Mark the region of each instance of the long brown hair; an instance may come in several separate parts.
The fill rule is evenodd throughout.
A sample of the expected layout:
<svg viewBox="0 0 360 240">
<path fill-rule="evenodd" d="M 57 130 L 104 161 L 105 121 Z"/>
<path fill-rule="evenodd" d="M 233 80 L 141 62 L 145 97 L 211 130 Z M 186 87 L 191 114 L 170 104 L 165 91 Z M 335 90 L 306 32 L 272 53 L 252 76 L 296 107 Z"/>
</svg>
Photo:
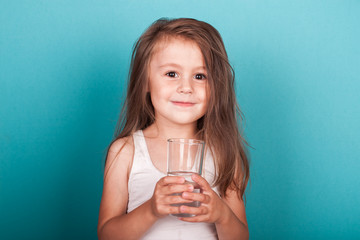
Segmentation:
<svg viewBox="0 0 360 240">
<path fill-rule="evenodd" d="M 226 189 L 235 190 L 240 198 L 242 198 L 249 178 L 249 164 L 248 155 L 245 147 L 247 144 L 240 131 L 242 115 L 237 103 L 234 88 L 234 71 L 229 63 L 227 54 L 221 37 L 218 31 L 208 23 L 189 18 L 167 19 L 162 18 L 154 22 L 139 38 L 134 46 L 129 74 L 129 80 L 126 99 L 116 129 L 114 140 L 132 135 L 135 131 L 144 129 L 154 123 L 155 119 L 154 109 L 147 89 L 148 68 L 155 45 L 164 37 L 182 37 L 193 41 L 197 43 L 202 52 L 207 70 L 210 97 L 207 112 L 197 123 L 198 135 L 204 140 L 211 151 L 215 161 L 216 171 L 216 177 L 215 184 L 218 188 L 222 196 L 226 196 Z"/>
</svg>

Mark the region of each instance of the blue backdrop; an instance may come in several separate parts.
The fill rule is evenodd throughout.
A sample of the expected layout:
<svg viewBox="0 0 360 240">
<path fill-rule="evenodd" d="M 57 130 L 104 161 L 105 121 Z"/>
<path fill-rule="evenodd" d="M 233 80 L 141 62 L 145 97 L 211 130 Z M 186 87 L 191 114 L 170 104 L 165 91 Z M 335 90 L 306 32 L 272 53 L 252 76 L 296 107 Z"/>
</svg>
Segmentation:
<svg viewBox="0 0 360 240">
<path fill-rule="evenodd" d="M 353 0 L 333 1 L 308 0 L 296 1 L 281 0 L 227 1 L 126 1 L 114 0 L 10 1 L 0 0 L 0 212 L 0 239 L 95 239 L 99 205 L 101 196 L 104 156 L 107 146 L 111 140 L 123 98 L 132 45 L 148 25 L 160 17 L 191 17 L 206 21 L 216 27 L 222 35 L 236 73 L 237 96 L 246 118 L 245 131 L 251 148 L 251 183 L 247 191 L 247 203 L 246 207 L 251 239 L 360 239 L 360 179 L 359 175 L 360 165 L 360 96 L 360 1 Z"/>
</svg>

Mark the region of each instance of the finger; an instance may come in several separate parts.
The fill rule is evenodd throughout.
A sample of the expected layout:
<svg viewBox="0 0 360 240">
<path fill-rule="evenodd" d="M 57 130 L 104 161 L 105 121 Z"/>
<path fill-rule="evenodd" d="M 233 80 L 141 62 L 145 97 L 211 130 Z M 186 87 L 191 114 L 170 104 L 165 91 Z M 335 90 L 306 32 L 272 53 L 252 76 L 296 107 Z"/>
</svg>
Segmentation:
<svg viewBox="0 0 360 240">
<path fill-rule="evenodd" d="M 179 214 L 180 212 L 180 211 L 179 207 L 175 206 L 169 206 L 167 210 L 168 214 Z"/>
<path fill-rule="evenodd" d="M 181 193 L 186 191 L 191 192 L 195 189 L 194 188 L 192 184 L 170 184 L 172 185 L 167 185 L 165 189 L 165 194 L 168 194 Z"/>
<path fill-rule="evenodd" d="M 204 178 L 197 174 L 192 174 L 192 180 L 196 182 L 198 185 L 199 183 L 200 188 L 204 190 L 211 190 L 211 186 L 209 184 Z"/>
<path fill-rule="evenodd" d="M 185 199 L 194 201 L 198 201 L 202 203 L 209 203 L 211 199 L 209 195 L 201 193 L 185 192 L 182 193 L 182 198 Z"/>
<path fill-rule="evenodd" d="M 162 178 L 158 181 L 158 183 L 159 185 L 164 186 L 170 184 L 181 184 L 185 182 L 185 178 L 181 176 L 166 176 Z"/>
<path fill-rule="evenodd" d="M 208 208 L 202 206 L 198 207 L 191 207 L 184 205 L 182 205 L 179 207 L 180 213 L 184 213 L 198 216 L 201 215 L 205 215 L 209 212 L 208 209 Z"/>
<path fill-rule="evenodd" d="M 181 197 L 181 194 L 175 194 L 177 195 L 173 195 L 165 197 L 164 196 L 163 203 L 169 205 L 173 204 L 190 203 L 194 201 L 190 200 L 184 199 Z"/>
<path fill-rule="evenodd" d="M 178 219 L 182 221 L 189 222 L 207 222 L 209 221 L 209 217 L 208 219 L 207 215 L 197 215 L 199 216 L 189 217 L 179 217 Z"/>
<path fill-rule="evenodd" d="M 162 207 L 159 212 L 161 215 L 176 214 L 180 214 L 180 211 L 178 206 L 172 206 L 168 205 L 170 206 L 162 206 Z"/>
</svg>

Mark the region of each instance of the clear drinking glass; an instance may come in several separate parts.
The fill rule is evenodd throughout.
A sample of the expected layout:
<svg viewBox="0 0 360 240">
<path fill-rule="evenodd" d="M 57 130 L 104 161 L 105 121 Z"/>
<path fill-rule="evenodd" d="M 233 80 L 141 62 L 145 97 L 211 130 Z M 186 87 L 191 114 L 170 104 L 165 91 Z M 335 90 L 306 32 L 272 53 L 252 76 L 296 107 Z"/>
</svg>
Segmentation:
<svg viewBox="0 0 360 240">
<path fill-rule="evenodd" d="M 200 193 L 200 187 L 191 179 L 191 175 L 194 173 L 201 175 L 203 168 L 203 161 L 204 149 L 205 145 L 204 141 L 193 139 L 173 138 L 167 140 L 168 144 L 167 155 L 167 176 L 182 176 L 186 179 L 186 184 L 190 183 L 195 187 L 193 192 Z M 186 205 L 192 207 L 199 207 L 201 202 L 196 201 L 189 203 L 173 204 L 173 206 L 177 206 Z M 172 214 L 173 216 L 182 217 L 191 217 L 195 215 L 190 214 Z M 173 195 L 180 195 L 183 193 L 177 193 Z"/>
</svg>

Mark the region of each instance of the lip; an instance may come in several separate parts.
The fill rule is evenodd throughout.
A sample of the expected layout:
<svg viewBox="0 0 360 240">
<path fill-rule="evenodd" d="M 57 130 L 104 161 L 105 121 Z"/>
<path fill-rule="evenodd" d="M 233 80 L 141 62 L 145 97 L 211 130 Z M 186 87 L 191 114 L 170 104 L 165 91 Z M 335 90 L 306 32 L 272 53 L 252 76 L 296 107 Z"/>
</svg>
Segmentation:
<svg viewBox="0 0 360 240">
<path fill-rule="evenodd" d="M 172 101 L 173 104 L 177 106 L 184 107 L 191 107 L 195 105 L 195 103 L 189 102 L 176 101 Z"/>
</svg>

